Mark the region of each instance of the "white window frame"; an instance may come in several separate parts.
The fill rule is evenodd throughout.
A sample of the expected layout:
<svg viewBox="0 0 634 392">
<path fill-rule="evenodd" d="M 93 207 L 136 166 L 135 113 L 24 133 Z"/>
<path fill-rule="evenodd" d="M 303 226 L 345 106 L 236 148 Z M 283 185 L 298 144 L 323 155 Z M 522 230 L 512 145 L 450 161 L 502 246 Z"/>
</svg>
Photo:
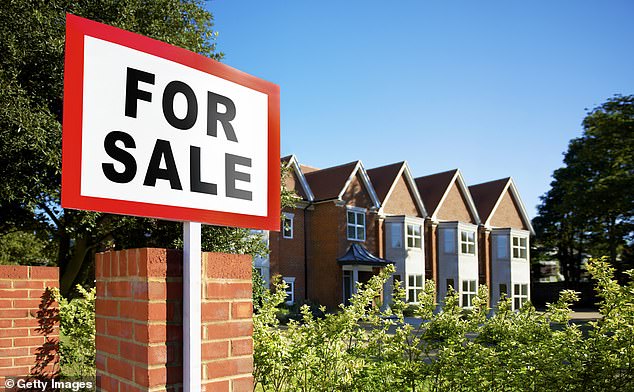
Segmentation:
<svg viewBox="0 0 634 392">
<path fill-rule="evenodd" d="M 418 303 L 418 298 L 419 294 L 423 292 L 424 286 L 424 280 L 422 274 L 408 274 L 407 277 L 407 302 L 412 303 Z"/>
<path fill-rule="evenodd" d="M 355 207 L 348 207 L 346 213 L 347 224 L 346 227 L 346 236 L 348 240 L 364 242 L 366 238 L 366 209 Z M 350 228 L 354 228 L 354 236 L 352 239 L 350 236 Z M 363 224 L 358 224 L 359 216 L 363 216 Z M 358 229 L 362 229 L 363 236 L 360 239 L 358 235 L 359 234 Z M 354 222 L 350 222 L 350 214 L 353 214 L 354 218 Z"/>
<path fill-rule="evenodd" d="M 461 280 L 461 289 L 460 294 L 461 306 L 468 309 L 473 307 L 473 300 L 476 296 L 478 287 L 477 286 L 477 280 Z"/>
<path fill-rule="evenodd" d="M 287 298 L 289 297 L 291 298 L 285 301 L 286 305 L 293 305 L 295 302 L 295 277 L 283 277 L 283 281 L 286 285 L 286 289 Z"/>
<path fill-rule="evenodd" d="M 460 230 L 460 250 L 461 254 L 476 255 L 476 235 L 475 231 L 467 230 Z M 468 238 L 472 235 L 472 239 Z M 464 249 L 466 245 L 466 252 Z"/>
<path fill-rule="evenodd" d="M 282 227 L 282 234 L 283 238 L 288 239 L 292 239 L 294 235 L 294 215 L 295 214 L 283 212 Z M 287 235 L 286 231 L 287 225 L 286 225 L 288 220 L 289 224 L 288 227 L 290 231 L 290 235 Z"/>
<path fill-rule="evenodd" d="M 528 283 L 517 283 L 513 285 L 513 310 L 519 310 L 524 304 L 524 303 L 528 301 Z"/>
<path fill-rule="evenodd" d="M 528 258 L 528 238 L 524 236 L 512 236 L 512 255 L 514 259 L 518 259 L 527 260 Z"/>
<path fill-rule="evenodd" d="M 422 225 L 418 224 L 407 223 L 406 227 L 406 231 L 407 247 L 415 249 L 422 249 Z M 416 235 L 415 230 L 416 226 L 418 229 L 418 235 Z M 415 244 L 418 239 L 418 246 Z M 411 235 L 410 232 L 410 227 L 411 229 Z M 410 243 L 411 240 L 411 245 Z"/>
</svg>

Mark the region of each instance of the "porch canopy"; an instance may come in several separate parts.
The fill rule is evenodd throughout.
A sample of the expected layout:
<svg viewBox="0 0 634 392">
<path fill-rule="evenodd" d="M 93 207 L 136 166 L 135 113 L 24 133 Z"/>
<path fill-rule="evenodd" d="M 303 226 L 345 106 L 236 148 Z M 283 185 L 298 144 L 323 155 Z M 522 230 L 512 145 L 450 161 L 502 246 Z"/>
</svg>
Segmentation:
<svg viewBox="0 0 634 392">
<path fill-rule="evenodd" d="M 341 257 L 337 259 L 339 265 L 343 266 L 346 265 L 360 265 L 376 267 L 384 267 L 391 264 L 394 264 L 394 262 L 376 256 L 372 254 L 362 245 L 354 242 L 348 249 L 346 253 Z"/>
</svg>

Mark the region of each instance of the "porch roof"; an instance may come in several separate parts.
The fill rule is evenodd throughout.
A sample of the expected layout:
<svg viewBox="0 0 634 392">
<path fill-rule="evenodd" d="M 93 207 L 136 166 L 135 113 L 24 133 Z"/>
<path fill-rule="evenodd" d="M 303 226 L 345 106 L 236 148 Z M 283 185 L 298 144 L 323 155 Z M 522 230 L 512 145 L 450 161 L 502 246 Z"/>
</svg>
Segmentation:
<svg viewBox="0 0 634 392">
<path fill-rule="evenodd" d="M 357 243 L 353 243 L 348 249 L 346 253 L 341 257 L 337 259 L 339 265 L 362 265 L 380 267 L 384 267 L 390 264 L 392 264 L 395 262 L 384 259 L 378 257 L 372 254 L 362 245 Z"/>
</svg>

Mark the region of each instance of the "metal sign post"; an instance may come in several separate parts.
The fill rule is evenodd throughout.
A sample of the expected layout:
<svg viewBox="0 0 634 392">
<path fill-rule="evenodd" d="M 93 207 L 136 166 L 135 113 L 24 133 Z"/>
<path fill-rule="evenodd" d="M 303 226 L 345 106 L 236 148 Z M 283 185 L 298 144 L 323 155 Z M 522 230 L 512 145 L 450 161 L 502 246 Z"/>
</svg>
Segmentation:
<svg viewBox="0 0 634 392">
<path fill-rule="evenodd" d="M 183 263 L 183 368 L 183 375 L 184 391 L 201 391 L 201 385 L 201 223 L 193 222 L 183 222 L 183 229 L 184 242 Z"/>
</svg>

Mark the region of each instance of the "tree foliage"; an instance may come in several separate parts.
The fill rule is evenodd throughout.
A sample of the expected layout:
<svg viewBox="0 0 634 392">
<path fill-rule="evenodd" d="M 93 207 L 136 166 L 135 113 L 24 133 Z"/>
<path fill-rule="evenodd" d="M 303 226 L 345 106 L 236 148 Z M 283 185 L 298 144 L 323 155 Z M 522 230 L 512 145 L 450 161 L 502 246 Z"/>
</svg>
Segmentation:
<svg viewBox="0 0 634 392">
<path fill-rule="evenodd" d="M 583 136 L 571 140 L 564 158 L 564 166 L 554 172 L 550 190 L 542 197 L 537 216 L 534 220 L 538 242 L 547 248 L 555 249 L 565 277 L 568 281 L 577 281 L 580 277 L 582 261 L 588 256 L 608 255 L 622 277 L 622 272 L 633 265 L 634 261 L 631 256 L 634 217 L 634 96 L 616 96 L 588 113 L 583 122 Z"/>
<path fill-rule="evenodd" d="M 70 13 L 148 36 L 220 60 L 223 54 L 216 52 L 212 15 L 204 9 L 202 0 L 161 0 L 147 1 L 125 0 L 6 0 L 0 6 L 0 140 L 0 176 L 4 179 L 0 185 L 0 234 L 18 231 L 34 233 L 38 238 L 54 242 L 57 253 L 52 260 L 61 267 L 61 290 L 65 295 L 76 283 L 91 282 L 93 253 L 106 249 L 145 246 L 179 247 L 182 229 L 178 223 L 60 209 L 61 158 L 61 133 L 65 31 L 65 14 Z M 203 249 L 208 250 L 258 254 L 265 251 L 262 242 L 245 229 L 203 227 Z"/>
</svg>

